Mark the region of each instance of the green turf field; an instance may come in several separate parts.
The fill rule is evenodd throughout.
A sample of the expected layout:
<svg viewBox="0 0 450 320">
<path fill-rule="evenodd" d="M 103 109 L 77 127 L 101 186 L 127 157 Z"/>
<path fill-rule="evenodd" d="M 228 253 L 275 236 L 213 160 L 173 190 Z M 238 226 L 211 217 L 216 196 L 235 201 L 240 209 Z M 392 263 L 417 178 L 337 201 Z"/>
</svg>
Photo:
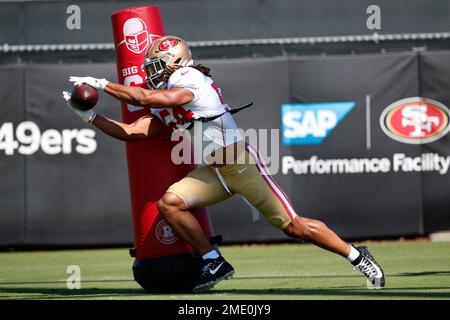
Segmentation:
<svg viewBox="0 0 450 320">
<path fill-rule="evenodd" d="M 382 290 L 369 290 L 365 288 L 365 279 L 347 263 L 344 259 L 310 245 L 300 244 L 257 245 L 245 246 L 222 246 L 221 251 L 235 268 L 236 273 L 233 279 L 222 282 L 206 294 L 184 294 L 154 295 L 145 293 L 133 279 L 131 269 L 132 262 L 127 249 L 115 249 L 63 251 L 0 253 L 0 299 L 203 299 L 409 299 L 450 299 L 450 242 L 407 241 L 369 242 L 368 244 L 387 274 L 387 287 Z M 66 288 L 66 269 L 68 265 L 78 265 L 81 269 L 81 289 L 70 290 Z"/>
</svg>

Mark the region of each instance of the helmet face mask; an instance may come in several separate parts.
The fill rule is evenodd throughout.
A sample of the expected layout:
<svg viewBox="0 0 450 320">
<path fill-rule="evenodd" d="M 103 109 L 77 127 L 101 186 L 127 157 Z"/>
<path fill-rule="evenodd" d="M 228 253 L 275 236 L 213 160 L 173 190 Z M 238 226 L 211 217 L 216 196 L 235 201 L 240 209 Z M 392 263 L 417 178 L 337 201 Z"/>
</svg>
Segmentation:
<svg viewBox="0 0 450 320">
<path fill-rule="evenodd" d="M 191 53 L 186 42 L 180 38 L 172 36 L 165 36 L 155 40 L 148 49 L 143 66 L 146 73 L 146 82 L 149 87 L 153 89 L 165 89 L 167 86 L 167 82 L 171 74 L 180 67 L 189 66 L 193 64 Z"/>
<path fill-rule="evenodd" d="M 151 60 L 146 57 L 143 67 L 146 73 L 146 82 L 149 87 L 153 89 L 162 89 L 163 84 L 162 84 L 164 76 L 166 69 L 166 64 L 167 58 L 162 57 L 154 59 Z"/>
</svg>

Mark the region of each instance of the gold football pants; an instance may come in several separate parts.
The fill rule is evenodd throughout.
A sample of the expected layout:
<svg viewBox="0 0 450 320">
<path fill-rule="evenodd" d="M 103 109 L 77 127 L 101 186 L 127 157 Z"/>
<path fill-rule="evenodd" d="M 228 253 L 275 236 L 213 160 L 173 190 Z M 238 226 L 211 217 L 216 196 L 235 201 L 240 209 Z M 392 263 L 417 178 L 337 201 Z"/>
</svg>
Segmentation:
<svg viewBox="0 0 450 320">
<path fill-rule="evenodd" d="M 283 191 L 272 178 L 256 150 L 250 146 L 247 146 L 244 152 L 240 154 L 236 162 L 232 164 L 227 164 L 220 168 L 216 168 L 209 165 L 196 169 L 189 173 L 186 177 L 170 186 L 167 191 L 175 194 L 184 201 L 188 208 L 199 208 L 208 206 L 222 201 L 230 197 L 234 194 L 238 194 L 242 196 L 266 218 L 269 223 L 282 230 L 295 218 L 296 214 L 291 203 Z"/>
</svg>

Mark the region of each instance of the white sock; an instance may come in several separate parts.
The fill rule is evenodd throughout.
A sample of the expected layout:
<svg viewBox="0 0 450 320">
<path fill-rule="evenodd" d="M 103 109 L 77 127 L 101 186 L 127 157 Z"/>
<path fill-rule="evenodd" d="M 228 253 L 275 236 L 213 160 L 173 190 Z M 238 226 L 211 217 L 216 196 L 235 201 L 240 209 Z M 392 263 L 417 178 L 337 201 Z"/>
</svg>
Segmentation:
<svg viewBox="0 0 450 320">
<path fill-rule="evenodd" d="M 203 255 L 202 258 L 203 260 L 212 259 L 216 259 L 220 257 L 216 250 L 214 249 L 209 252 Z"/>
<path fill-rule="evenodd" d="M 348 257 L 346 259 L 351 262 L 355 261 L 359 256 L 360 254 L 361 253 L 352 246 L 350 246 L 350 253 Z"/>
</svg>

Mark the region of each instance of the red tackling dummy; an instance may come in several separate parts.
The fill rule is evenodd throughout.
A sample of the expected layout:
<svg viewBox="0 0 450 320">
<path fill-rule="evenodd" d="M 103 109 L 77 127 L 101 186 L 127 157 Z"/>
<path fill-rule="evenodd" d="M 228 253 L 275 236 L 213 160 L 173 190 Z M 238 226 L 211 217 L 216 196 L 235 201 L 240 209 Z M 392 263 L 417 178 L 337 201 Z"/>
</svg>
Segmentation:
<svg viewBox="0 0 450 320">
<path fill-rule="evenodd" d="M 195 251 L 176 235 L 165 220 L 161 218 L 156 207 L 156 202 L 165 192 L 170 185 L 184 177 L 187 173 L 195 169 L 195 165 L 174 165 L 171 159 L 171 149 L 177 142 L 166 141 L 167 131 L 159 136 L 131 143 L 126 144 L 129 179 L 134 225 L 134 236 L 137 261 L 159 257 L 171 256 Z M 145 73 L 142 68 L 146 51 L 150 43 L 155 39 L 164 35 L 162 22 L 158 5 L 131 8 L 112 13 L 112 20 L 116 52 L 118 79 L 120 83 L 133 86 L 139 86 L 148 89 L 145 83 Z M 122 104 L 122 113 L 124 122 L 131 123 L 143 116 L 149 114 L 149 109 L 130 105 Z M 207 237 L 212 237 L 212 228 L 206 209 L 193 210 Z"/>
</svg>

